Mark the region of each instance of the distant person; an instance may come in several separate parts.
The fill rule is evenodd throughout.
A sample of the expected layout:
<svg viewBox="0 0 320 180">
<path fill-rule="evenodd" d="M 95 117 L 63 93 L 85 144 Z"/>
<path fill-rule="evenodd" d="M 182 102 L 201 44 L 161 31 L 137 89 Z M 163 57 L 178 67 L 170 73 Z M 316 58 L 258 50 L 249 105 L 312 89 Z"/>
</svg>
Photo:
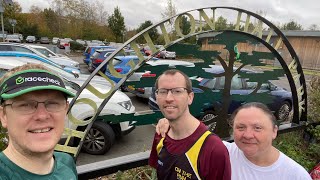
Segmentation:
<svg viewBox="0 0 320 180">
<path fill-rule="evenodd" d="M 223 142 L 229 151 L 232 174 L 232 180 L 311 180 L 311 178 L 307 171 L 300 165 L 277 149 L 272 145 L 272 141 L 276 138 L 278 128 L 275 123 L 276 119 L 273 114 L 265 104 L 253 102 L 255 103 L 248 103 L 238 108 L 231 116 L 233 131 L 234 143 Z M 165 136 L 165 134 L 168 130 L 168 120 L 162 118 L 157 125 L 157 132 Z"/>
<path fill-rule="evenodd" d="M 231 170 L 228 152 L 219 137 L 209 132 L 204 124 L 190 114 L 188 106 L 193 102 L 194 94 L 192 91 L 192 85 L 189 77 L 180 71 L 176 70 L 168 70 L 158 77 L 155 85 L 157 102 L 164 117 L 168 119 L 170 128 L 165 138 L 163 138 L 159 135 L 155 134 L 154 140 L 150 156 L 149 163 L 151 166 L 157 169 L 157 176 L 159 180 L 184 179 L 196 179 L 219 180 L 229 180 L 231 177 Z"/>
<path fill-rule="evenodd" d="M 54 148 L 58 142 L 64 130 L 64 123 L 69 105 L 67 99 L 75 95 L 67 90 L 61 78 L 51 72 L 41 65 L 31 64 L 26 64 L 15 68 L 6 73 L 0 80 L 0 99 L 1 103 L 0 112 L 0 118 L 2 126 L 8 130 L 9 143 L 7 148 L 0 153 L 0 179 L 25 180 L 72 180 L 77 179 L 77 174 L 75 164 L 73 159 L 69 154 L 58 152 L 54 152 Z"/>
</svg>

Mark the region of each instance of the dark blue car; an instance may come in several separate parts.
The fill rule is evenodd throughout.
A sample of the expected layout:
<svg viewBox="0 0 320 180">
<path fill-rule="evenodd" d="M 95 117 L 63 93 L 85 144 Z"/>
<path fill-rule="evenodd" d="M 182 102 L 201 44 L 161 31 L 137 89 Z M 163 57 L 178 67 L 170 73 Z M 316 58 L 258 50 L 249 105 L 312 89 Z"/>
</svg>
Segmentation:
<svg viewBox="0 0 320 180">
<path fill-rule="evenodd" d="M 116 71 L 121 74 L 125 74 L 129 72 L 131 68 L 128 64 L 128 63 L 131 59 L 136 65 L 139 61 L 139 58 L 136 56 L 116 56 L 113 60 L 113 64 Z M 106 76 L 107 76 L 111 79 L 116 82 L 118 82 L 122 79 L 120 78 L 115 77 L 108 71 L 110 70 L 106 68 L 105 71 Z"/>
<path fill-rule="evenodd" d="M 88 64 L 90 60 L 90 58 L 93 54 L 95 51 L 99 49 L 99 50 L 114 49 L 114 47 L 108 46 L 88 46 L 85 50 L 83 55 L 85 56 L 83 60 L 86 64 Z"/>
<path fill-rule="evenodd" d="M 199 79 L 198 87 L 199 87 L 205 90 L 211 90 L 215 95 L 215 100 L 209 99 L 205 97 L 207 93 L 195 93 L 195 99 L 200 98 L 205 100 L 204 104 L 202 101 L 201 106 L 202 112 L 195 112 L 195 116 L 205 122 L 210 120 L 215 117 L 216 117 L 222 106 L 222 99 L 221 90 L 223 90 L 225 81 L 225 77 L 221 76 L 210 79 Z M 257 94 L 261 94 L 265 93 L 269 95 L 267 99 L 268 102 L 264 101 L 264 102 L 275 115 L 277 119 L 281 122 L 287 120 L 287 119 L 292 108 L 292 94 L 288 91 L 271 83 L 272 82 L 268 82 L 262 84 L 260 88 L 257 92 Z M 253 97 L 249 95 L 257 86 L 257 82 L 249 82 L 245 79 L 236 74 L 233 78 L 231 83 L 230 94 L 234 96 L 241 95 L 242 100 L 236 98 L 232 100 L 229 106 L 228 113 L 229 114 L 233 113 L 232 112 L 243 104 L 250 101 L 263 101 L 259 98 L 252 99 Z M 215 65 L 210 68 L 204 68 L 206 72 L 209 72 L 217 74 L 223 73 L 224 69 L 220 65 Z M 154 92 L 149 99 L 149 107 L 153 110 L 159 110 Z M 242 70 L 242 72 L 249 73 L 253 72 L 249 70 Z M 193 103 L 190 107 L 191 112 L 193 107 Z M 249 96 L 242 96 L 243 95 L 247 95 Z"/>
</svg>

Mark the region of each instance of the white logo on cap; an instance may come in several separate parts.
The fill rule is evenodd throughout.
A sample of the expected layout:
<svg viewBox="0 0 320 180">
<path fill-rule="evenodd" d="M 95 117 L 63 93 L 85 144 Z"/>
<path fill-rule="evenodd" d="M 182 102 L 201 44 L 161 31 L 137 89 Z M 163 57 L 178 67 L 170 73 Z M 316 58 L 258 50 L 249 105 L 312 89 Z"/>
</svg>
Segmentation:
<svg viewBox="0 0 320 180">
<path fill-rule="evenodd" d="M 25 82 L 32 81 L 36 82 L 37 81 L 48 82 L 59 85 L 60 87 L 60 82 L 57 80 L 52 79 L 47 77 L 44 78 L 40 77 L 27 77 L 29 78 L 25 78 Z"/>
</svg>

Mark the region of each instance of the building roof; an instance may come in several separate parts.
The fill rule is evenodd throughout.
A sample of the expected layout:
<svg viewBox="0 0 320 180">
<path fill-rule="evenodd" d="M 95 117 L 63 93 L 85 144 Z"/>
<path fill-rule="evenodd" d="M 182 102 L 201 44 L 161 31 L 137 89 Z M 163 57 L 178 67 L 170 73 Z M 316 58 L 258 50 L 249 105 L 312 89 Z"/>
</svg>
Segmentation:
<svg viewBox="0 0 320 180">
<path fill-rule="evenodd" d="M 316 31 L 298 30 L 282 30 L 283 34 L 287 37 L 320 37 L 320 31 Z M 207 33 L 201 34 L 197 36 L 198 38 L 199 39 L 203 38 L 212 37 L 217 36 L 215 35 L 222 33 L 220 32 L 211 32 Z M 263 31 L 263 36 L 267 36 L 269 33 L 269 31 Z M 276 34 L 274 32 L 272 36 L 276 36 Z"/>
</svg>

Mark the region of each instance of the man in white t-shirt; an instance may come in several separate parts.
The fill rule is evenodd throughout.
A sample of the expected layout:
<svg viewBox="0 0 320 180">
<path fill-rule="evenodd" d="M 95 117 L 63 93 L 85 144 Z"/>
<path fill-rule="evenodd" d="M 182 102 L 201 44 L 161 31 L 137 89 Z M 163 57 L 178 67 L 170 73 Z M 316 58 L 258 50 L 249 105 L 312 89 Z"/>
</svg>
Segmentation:
<svg viewBox="0 0 320 180">
<path fill-rule="evenodd" d="M 311 180 L 311 178 L 307 171 L 300 165 L 281 152 L 272 145 L 272 141 L 276 138 L 278 128 L 275 123 L 276 119 L 270 110 L 263 103 L 247 103 L 236 110 L 231 116 L 233 131 L 234 142 L 232 143 L 224 142 L 229 152 L 232 172 L 232 180 L 307 180 Z M 163 135 L 167 130 L 167 120 L 161 119 L 157 126 L 157 132 Z"/>
</svg>

